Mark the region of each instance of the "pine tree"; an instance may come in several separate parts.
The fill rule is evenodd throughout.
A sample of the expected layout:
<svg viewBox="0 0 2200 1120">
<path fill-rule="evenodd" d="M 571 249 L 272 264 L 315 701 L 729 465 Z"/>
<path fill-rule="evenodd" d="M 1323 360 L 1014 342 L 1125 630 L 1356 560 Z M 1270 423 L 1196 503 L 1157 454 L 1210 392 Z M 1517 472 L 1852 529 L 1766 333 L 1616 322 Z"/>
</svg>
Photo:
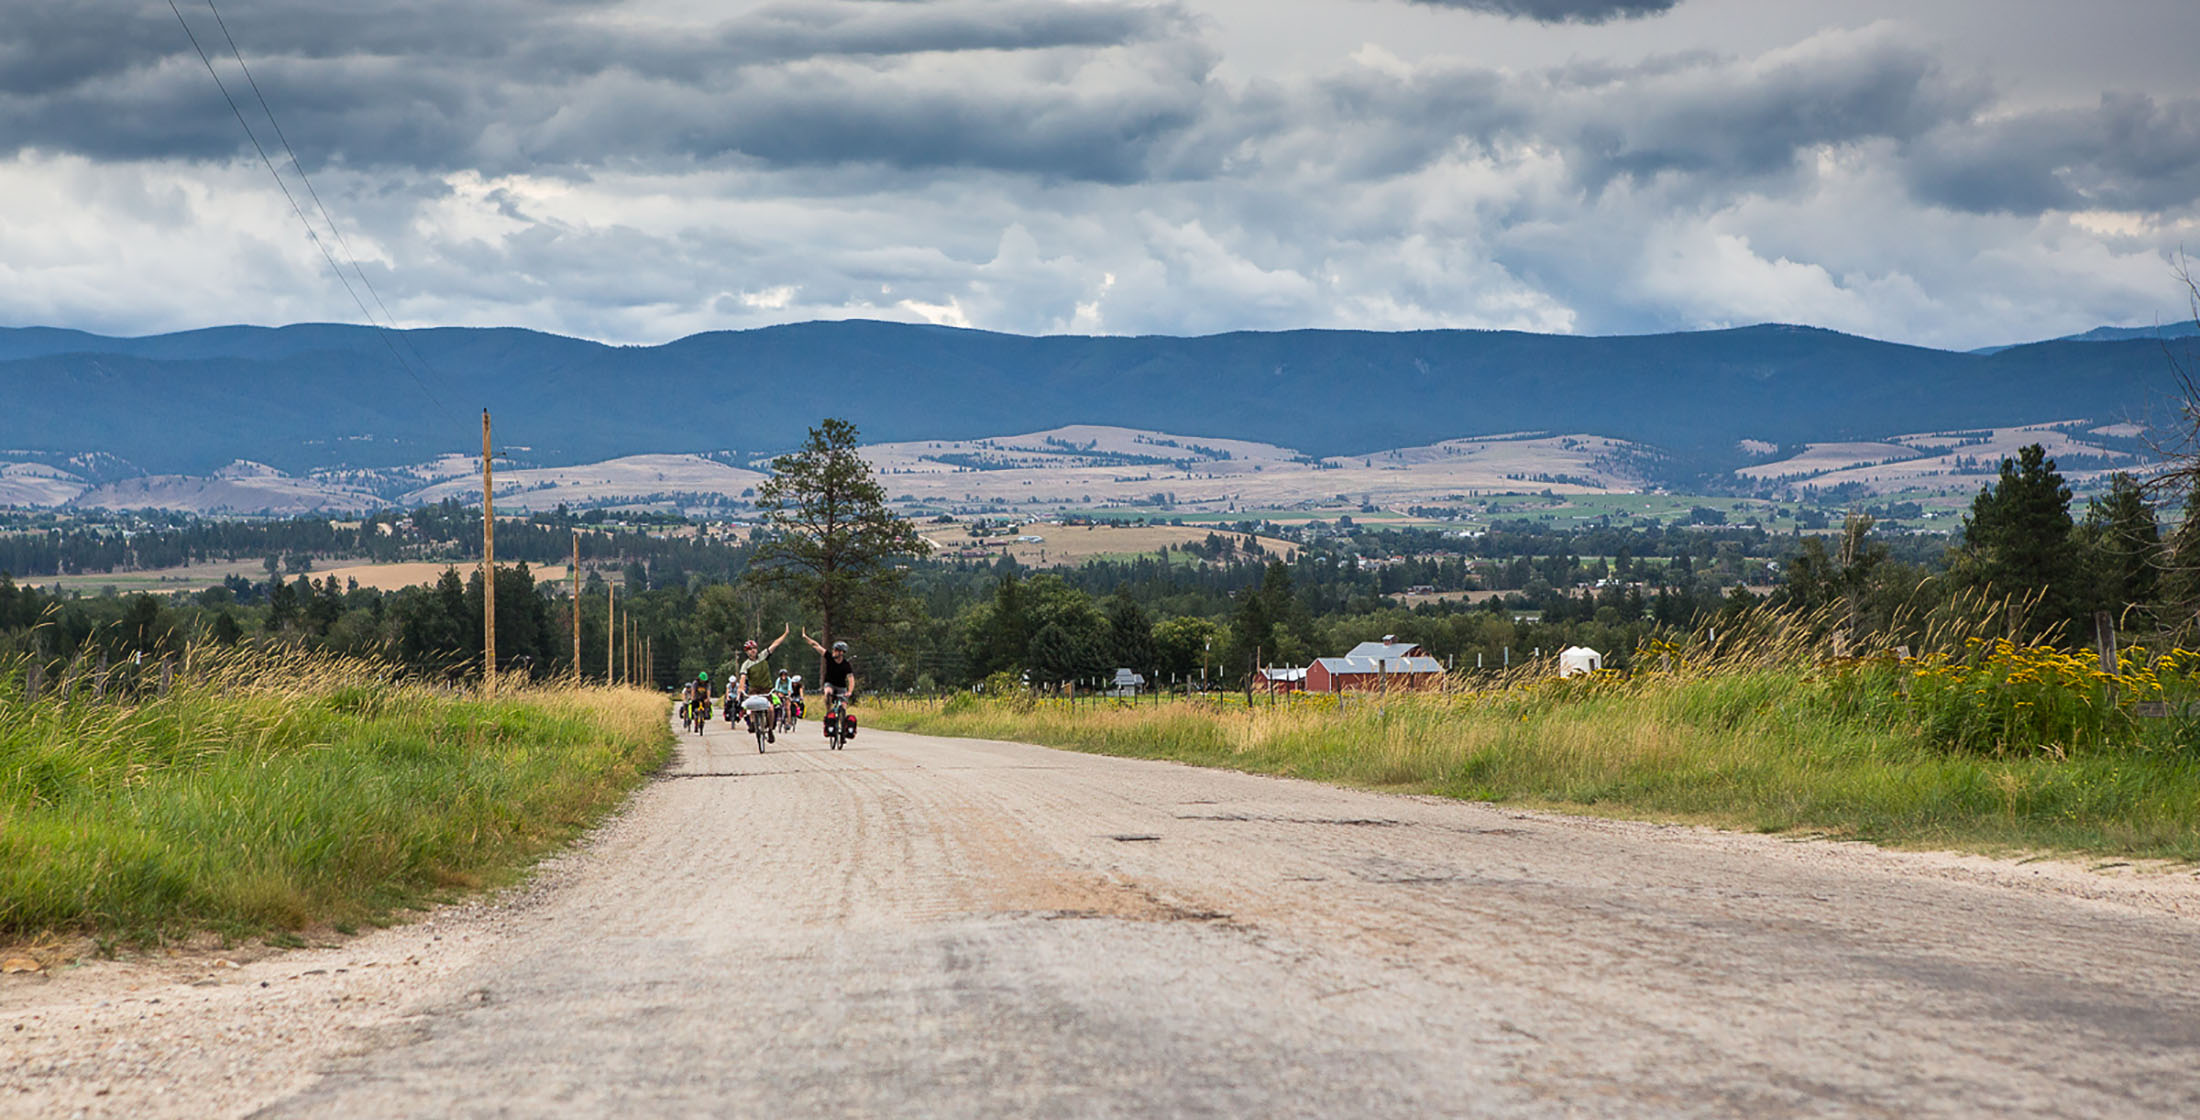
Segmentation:
<svg viewBox="0 0 2200 1120">
<path fill-rule="evenodd" d="M 1105 609 L 1110 629 L 1110 660 L 1113 668 L 1129 668 L 1142 673 L 1156 672 L 1157 649 L 1153 635 L 1153 623 L 1146 611 L 1126 595 L 1119 592 L 1109 598 Z"/>
<path fill-rule="evenodd" d="M 2112 474 L 2109 493 L 2091 499 L 2078 532 L 2094 610 L 2107 610 L 2119 616 L 2130 607 L 2151 608 L 2158 595 L 2163 544 L 2157 519 L 2138 481 L 2127 473 Z"/>
<path fill-rule="evenodd" d="M 811 430 L 802 449 L 774 460 L 772 477 L 759 486 L 756 504 L 767 522 L 750 571 L 760 583 L 783 586 L 821 617 L 821 642 L 829 648 L 838 632 L 859 630 L 883 621 L 897 600 L 904 572 L 897 562 L 920 554 L 926 546 L 911 524 L 886 508 L 886 492 L 858 452 L 858 429 L 847 421 L 829 418 Z"/>
<path fill-rule="evenodd" d="M 1959 568 L 1972 585 L 1990 588 L 1994 594 L 2037 598 L 2027 629 L 2040 635 L 2056 624 L 2070 624 L 2082 604 L 2072 520 L 2069 511 L 2072 494 L 2041 444 L 2036 443 L 2022 448 L 2015 459 L 2003 458 L 1997 480 L 1979 492 L 1965 521 Z"/>
</svg>

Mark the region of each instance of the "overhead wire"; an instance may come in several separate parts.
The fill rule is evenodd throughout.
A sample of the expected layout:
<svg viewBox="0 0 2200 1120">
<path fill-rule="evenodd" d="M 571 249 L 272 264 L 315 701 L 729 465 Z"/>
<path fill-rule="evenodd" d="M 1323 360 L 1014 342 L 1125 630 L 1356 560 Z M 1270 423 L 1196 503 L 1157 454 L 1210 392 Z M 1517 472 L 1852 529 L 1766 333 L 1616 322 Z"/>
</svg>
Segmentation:
<svg viewBox="0 0 2200 1120">
<path fill-rule="evenodd" d="M 226 40 L 237 63 L 299 179 L 303 184 L 353 271 L 390 324 L 394 327 L 396 320 L 363 270 L 333 216 L 322 199 L 278 121 L 271 106 L 242 56 L 240 48 L 213 0 L 204 0 Z M 428 364 L 408 342 L 408 348 L 414 349 L 414 358 L 424 364 Z"/>
<path fill-rule="evenodd" d="M 255 131 L 246 119 L 237 102 L 174 0 L 167 0 L 169 5 L 206 69 L 225 99 L 253 147 L 307 232 L 308 238 L 320 252 L 369 325 L 375 329 L 391 356 L 438 408 L 446 407 L 427 382 L 399 351 L 391 337 L 391 331 L 376 320 L 332 253 L 277 168 Z M 342 236 L 331 220 L 331 230 L 340 241 Z M 303 165 L 299 165 L 300 178 L 304 180 Z M 295 153 L 291 152 L 292 163 L 297 164 Z M 261 102 L 263 110 L 267 108 L 264 97 Z M 273 125 L 274 119 L 270 110 L 269 119 Z M 355 258 L 353 270 L 358 271 Z M 361 271 L 360 276 L 364 284 L 365 278 Z M 319 200 L 316 192 L 315 199 L 318 206 Z M 322 210 L 325 217 L 327 212 L 324 206 Z M 231 43 L 234 51 L 235 44 L 232 38 Z M 242 66 L 241 53 L 238 60 Z M 253 86 L 257 94 L 256 81 Z M 375 300 L 380 303 L 378 293 Z M 279 125 L 276 130 L 280 134 Z"/>
</svg>

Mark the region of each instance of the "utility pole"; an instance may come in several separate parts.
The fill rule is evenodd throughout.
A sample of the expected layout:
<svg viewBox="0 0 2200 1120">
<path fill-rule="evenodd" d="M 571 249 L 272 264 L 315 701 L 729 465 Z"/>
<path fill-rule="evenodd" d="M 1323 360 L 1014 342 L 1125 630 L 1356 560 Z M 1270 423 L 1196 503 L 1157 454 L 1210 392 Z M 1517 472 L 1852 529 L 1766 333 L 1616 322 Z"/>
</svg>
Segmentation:
<svg viewBox="0 0 2200 1120">
<path fill-rule="evenodd" d="M 616 685 L 616 660 L 615 656 L 617 628 L 616 616 L 616 581 L 609 581 L 607 585 L 609 592 L 607 611 L 606 644 L 606 685 Z"/>
<path fill-rule="evenodd" d="M 484 408 L 482 418 L 482 464 L 484 507 L 483 540 L 484 556 L 482 568 L 483 577 L 485 629 L 484 634 L 484 695 L 495 695 L 497 669 L 493 498 L 492 492 L 491 437 L 491 420 L 489 411 Z"/>
<path fill-rule="evenodd" d="M 581 585 L 579 563 L 578 533 L 576 529 L 573 533 L 573 557 L 571 569 L 573 668 L 576 682 L 580 681 L 581 667 Z"/>
</svg>

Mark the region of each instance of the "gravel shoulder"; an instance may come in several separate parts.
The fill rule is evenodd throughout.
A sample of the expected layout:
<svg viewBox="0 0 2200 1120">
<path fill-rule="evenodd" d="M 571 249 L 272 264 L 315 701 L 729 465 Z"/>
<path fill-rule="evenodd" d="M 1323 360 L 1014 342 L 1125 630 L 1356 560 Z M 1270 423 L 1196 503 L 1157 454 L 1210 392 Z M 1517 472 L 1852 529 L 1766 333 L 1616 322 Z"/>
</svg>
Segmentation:
<svg viewBox="0 0 2200 1120">
<path fill-rule="evenodd" d="M 846 752 L 824 752 L 812 725 L 768 755 L 723 730 L 684 738 L 679 760 L 613 821 L 518 890 L 325 948 L 229 956 L 202 950 L 0 978 L 0 1116 L 1005 1115 L 1828 1115 L 2156 1116 L 2200 1113 L 2200 880 L 2189 869 L 2024 862 L 1574 817 L 998 743 L 866 731 Z"/>
</svg>

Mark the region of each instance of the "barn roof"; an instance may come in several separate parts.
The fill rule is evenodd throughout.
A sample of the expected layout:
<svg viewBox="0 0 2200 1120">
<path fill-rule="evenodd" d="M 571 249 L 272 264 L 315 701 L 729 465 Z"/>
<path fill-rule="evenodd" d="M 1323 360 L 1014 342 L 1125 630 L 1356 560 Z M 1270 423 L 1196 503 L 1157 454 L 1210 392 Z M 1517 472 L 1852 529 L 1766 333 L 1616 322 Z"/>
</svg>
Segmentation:
<svg viewBox="0 0 2200 1120">
<path fill-rule="evenodd" d="M 1441 663 L 1435 658 L 1427 656 L 1401 656 L 1380 658 L 1359 656 L 1355 654 L 1342 657 L 1317 658 L 1315 662 L 1334 675 L 1375 675 L 1379 673 L 1410 674 L 1444 672 Z"/>
<path fill-rule="evenodd" d="M 1393 661 L 1413 657 L 1425 656 L 1425 651 L 1416 644 L 1392 641 L 1372 641 L 1359 644 L 1348 653 L 1346 657 L 1371 660 L 1380 659 Z"/>
</svg>

